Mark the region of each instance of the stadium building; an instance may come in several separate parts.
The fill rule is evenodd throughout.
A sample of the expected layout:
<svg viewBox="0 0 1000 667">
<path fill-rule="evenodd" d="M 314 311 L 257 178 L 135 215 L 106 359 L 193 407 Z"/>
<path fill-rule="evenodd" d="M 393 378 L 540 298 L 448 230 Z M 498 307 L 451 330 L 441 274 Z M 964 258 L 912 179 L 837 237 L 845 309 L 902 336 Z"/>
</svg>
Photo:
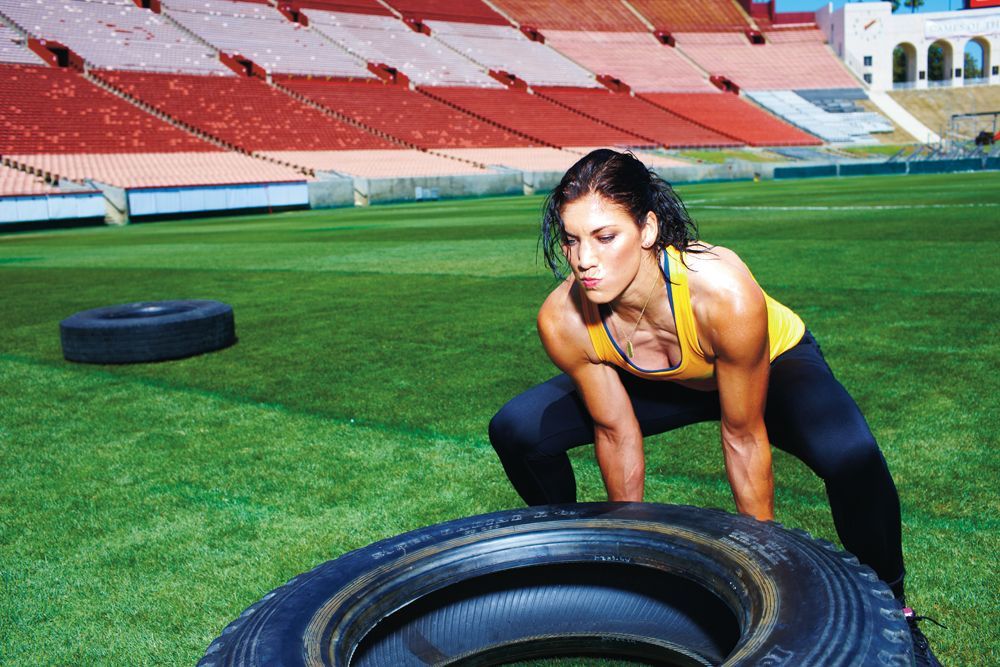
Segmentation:
<svg viewBox="0 0 1000 667">
<path fill-rule="evenodd" d="M 829 5 L 816 13 L 816 20 L 836 54 L 874 91 L 987 85 L 1000 83 L 1000 68 L 996 56 L 1000 51 L 1000 0 L 968 3 L 979 8 L 968 11 L 925 13 L 893 13 L 890 3 L 849 3 L 833 12 Z"/>
<path fill-rule="evenodd" d="M 849 4 L 836 11 L 782 14 L 769 2 L 618 0 L 95 0 L 0 0 L 0 225 L 45 220 L 112 221 L 229 211 L 339 206 L 403 200 L 544 191 L 585 152 L 604 145 L 630 149 L 673 181 L 774 176 L 782 162 L 822 163 L 845 159 L 844 146 L 933 143 L 979 133 L 1000 106 L 996 54 L 1000 8 L 985 7 L 939 14 L 893 15 L 888 3 Z M 689 154 L 694 149 L 723 149 L 748 157 L 709 167 Z M 924 96 L 943 92 L 948 103 L 935 105 Z M 965 126 L 952 119 L 973 113 Z"/>
</svg>

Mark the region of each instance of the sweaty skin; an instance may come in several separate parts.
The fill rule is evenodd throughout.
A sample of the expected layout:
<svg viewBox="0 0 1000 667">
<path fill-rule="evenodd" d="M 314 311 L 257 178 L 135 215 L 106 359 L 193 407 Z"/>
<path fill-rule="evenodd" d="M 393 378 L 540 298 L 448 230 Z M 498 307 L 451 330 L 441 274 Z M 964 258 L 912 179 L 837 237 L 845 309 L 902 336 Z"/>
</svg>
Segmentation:
<svg viewBox="0 0 1000 667">
<path fill-rule="evenodd" d="M 573 273 L 544 301 L 538 316 L 538 329 L 543 346 L 554 363 L 573 380 L 595 424 L 595 449 L 609 501 L 642 501 L 645 471 L 642 433 L 626 391 L 615 369 L 597 359 L 579 305 L 580 296 L 612 310 L 607 322 L 616 339 L 623 344 L 630 335 L 635 354 L 633 361 L 643 368 L 664 368 L 676 365 L 681 354 L 670 301 L 662 297 L 665 286 L 654 245 L 657 233 L 656 216 L 650 212 L 640 227 L 625 210 L 594 193 L 566 205 L 561 213 L 565 231 L 563 251 Z M 686 254 L 691 301 L 701 347 L 714 367 L 714 378 L 701 381 L 680 381 L 685 387 L 719 391 L 721 414 L 721 439 L 726 471 L 738 511 L 763 520 L 773 519 L 773 481 L 770 446 L 763 420 L 769 369 L 767 314 L 763 293 L 738 255 L 720 246 L 699 246 L 710 252 Z"/>
</svg>

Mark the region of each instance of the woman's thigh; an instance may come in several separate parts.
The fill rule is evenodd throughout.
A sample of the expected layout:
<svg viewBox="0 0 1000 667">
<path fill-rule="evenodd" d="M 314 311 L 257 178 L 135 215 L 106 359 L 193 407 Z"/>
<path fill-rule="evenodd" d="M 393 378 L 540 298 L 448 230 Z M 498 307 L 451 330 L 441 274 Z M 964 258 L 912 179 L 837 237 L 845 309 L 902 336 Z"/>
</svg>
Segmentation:
<svg viewBox="0 0 1000 667">
<path fill-rule="evenodd" d="M 499 438 L 513 442 L 537 455 L 553 454 L 593 442 L 594 424 L 569 375 L 561 374 L 522 393 L 506 404 L 492 421 L 491 433 Z M 659 382 L 642 379 L 620 371 L 620 377 L 630 397 L 635 414 L 644 435 L 649 436 L 690 424 L 719 418 L 718 393 L 694 391 L 671 382 Z"/>
<path fill-rule="evenodd" d="M 823 478 L 828 478 L 846 470 L 863 459 L 877 455 L 878 449 L 864 416 L 851 396 L 834 376 L 814 339 L 807 334 L 808 338 L 772 364 L 765 419 L 770 439 L 775 446 L 796 456 Z"/>
</svg>

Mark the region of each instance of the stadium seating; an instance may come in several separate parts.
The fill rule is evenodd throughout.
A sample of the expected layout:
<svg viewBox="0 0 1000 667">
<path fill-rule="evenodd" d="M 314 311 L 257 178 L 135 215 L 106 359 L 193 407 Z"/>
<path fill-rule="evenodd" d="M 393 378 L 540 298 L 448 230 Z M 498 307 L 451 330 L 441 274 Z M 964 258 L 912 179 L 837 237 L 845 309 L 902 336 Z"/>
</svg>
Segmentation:
<svg viewBox="0 0 1000 667">
<path fill-rule="evenodd" d="M 394 86 L 377 83 L 324 81 L 314 79 L 291 78 L 279 80 L 280 84 L 326 107 L 355 121 L 421 148 L 503 146 L 537 146 L 537 142 L 455 109 L 440 101 L 402 86 Z M 501 89 L 492 92 L 503 95 L 508 91 Z"/>
<path fill-rule="evenodd" d="M 375 79 L 375 75 L 368 71 L 364 62 L 310 29 L 290 21 L 271 5 L 225 0 L 164 0 L 164 9 L 170 17 L 219 50 L 228 54 L 238 54 L 249 59 L 270 73 L 284 73 L 350 77 Z"/>
<path fill-rule="evenodd" d="M 679 2 L 675 0 L 630 0 L 631 4 L 651 23 L 658 29 L 666 29 L 674 33 L 681 32 L 711 32 L 734 31 L 741 33 L 752 26 L 745 15 L 732 0 L 699 0 L 695 2 Z"/>
<path fill-rule="evenodd" d="M 462 158 L 483 162 L 489 166 L 524 171 L 553 171 L 562 172 L 566 170 L 592 149 L 602 147 L 596 146 L 562 150 L 551 148 L 492 148 L 470 149 L 447 149 L 440 152 Z M 637 156 L 649 166 L 664 167 L 682 166 L 688 163 L 653 154 L 637 152 Z"/>
<path fill-rule="evenodd" d="M 119 153 L 197 151 L 216 151 L 216 147 L 144 112 L 125 101 L 95 86 L 74 71 L 40 66 L 13 64 L 0 64 L 0 107 L 5 111 L 0 117 L 0 155 L 34 153 Z"/>
<path fill-rule="evenodd" d="M 9 167 L 0 165 L 0 197 L 7 196 L 23 196 L 52 194 L 61 193 L 60 189 L 47 183 L 37 176 Z"/>
<path fill-rule="evenodd" d="M 517 148 L 499 147 L 493 148 L 459 149 L 442 149 L 442 153 L 463 159 L 481 162 L 491 167 L 505 169 L 535 171 L 565 171 L 582 156 L 577 152 L 547 147 L 539 147 Z"/>
<path fill-rule="evenodd" d="M 862 88 L 846 88 L 844 89 L 803 89 L 792 91 L 800 96 L 826 111 L 833 113 L 842 113 L 863 111 L 858 102 L 869 99 Z"/>
<path fill-rule="evenodd" d="M 660 145 L 668 148 L 698 146 L 734 146 L 742 143 L 727 136 L 705 128 L 662 108 L 626 94 L 616 94 L 609 91 L 574 88 L 535 88 L 536 93 L 642 138 L 649 144 Z"/>
<path fill-rule="evenodd" d="M 304 180 L 312 170 L 368 178 L 477 174 L 509 170 L 563 171 L 592 147 L 647 149 L 738 145 L 796 147 L 869 139 L 889 124 L 877 114 L 859 112 L 854 102 L 861 85 L 830 50 L 814 26 L 779 27 L 751 20 L 734 0 L 682 3 L 669 0 L 454 0 L 162 0 L 162 15 L 129 0 L 2 0 L 0 28 L 0 154 L 63 177 L 96 179 L 126 188 Z M 48 67 L 25 46 L 21 28 L 36 37 L 63 42 L 87 61 L 89 74 Z M 9 173 L 0 169 L 0 193 L 44 187 L 38 179 Z M 248 59 L 268 73 L 266 78 L 238 76 L 221 61 L 237 66 L 227 55 Z M 747 97 L 718 92 L 708 77 L 721 74 L 741 88 Z M 641 157 L 655 166 L 676 166 L 673 159 L 651 152 Z M 762 27 L 765 44 L 750 44 L 745 31 Z M 664 46 L 653 30 L 670 31 L 675 46 Z M 94 80 L 121 91 L 126 100 L 98 87 Z M 231 146 L 229 152 L 209 142 L 213 137 Z"/>
<path fill-rule="evenodd" d="M 711 74 L 726 76 L 744 90 L 762 90 L 800 88 L 847 88 L 858 87 L 858 82 L 826 46 L 818 29 L 770 31 L 766 36 L 767 44 L 754 46 L 740 33 L 674 33 L 678 48 Z"/>
<path fill-rule="evenodd" d="M 568 109 L 537 95 L 530 94 L 523 90 L 501 90 L 443 87 L 423 88 L 425 94 L 441 99 L 466 111 L 522 133 L 545 144 L 556 147 L 601 145 L 620 146 L 647 145 L 649 140 L 609 126 Z"/>
<path fill-rule="evenodd" d="M 753 146 L 792 146 L 817 145 L 821 143 L 818 139 L 778 119 L 735 95 L 719 93 L 686 94 L 642 93 L 642 97 L 650 102 L 707 127 Z"/>
<path fill-rule="evenodd" d="M 294 0 L 290 4 L 294 7 L 300 9 L 319 9 L 332 12 L 344 12 L 356 14 L 369 14 L 387 16 L 394 15 L 380 0 Z"/>
<path fill-rule="evenodd" d="M 405 16 L 425 20 L 433 20 L 456 21 L 485 24 L 509 25 L 508 21 L 498 14 L 481 0 L 449 0 L 445 3 L 438 0 L 388 0 L 388 4 Z"/>
<path fill-rule="evenodd" d="M 324 150 L 387 148 L 395 146 L 382 138 L 336 119 L 296 100 L 255 78 L 239 77 L 218 77 L 103 71 L 94 74 L 101 79 L 173 117 L 227 142 L 249 151 L 282 150 Z"/>
<path fill-rule="evenodd" d="M 527 25 L 540 29 L 544 34 L 547 29 L 604 31 L 641 31 L 649 29 L 642 21 L 622 3 L 616 0 L 574 0 L 571 5 L 555 2 L 540 2 L 536 0 L 493 0 L 492 4 L 520 25 Z"/>
<path fill-rule="evenodd" d="M 360 150 L 299 152 L 295 151 L 275 151 L 264 153 L 270 157 L 310 168 L 318 172 L 333 172 L 363 178 L 394 178 L 432 176 L 442 176 L 487 173 L 483 169 L 463 160 L 455 159 L 416 150 L 395 149 L 391 150 L 366 151 Z"/>
<path fill-rule="evenodd" d="M 210 153 L 148 153 L 104 154 L 84 153 L 13 155 L 8 156 L 21 163 L 68 178 L 81 181 L 91 179 L 123 188 L 164 187 L 302 181 L 307 178 L 299 170 L 236 153 L 219 151 Z"/>
<path fill-rule="evenodd" d="M 893 125 L 881 115 L 869 112 L 837 113 L 828 112 L 789 90 L 752 91 L 747 94 L 757 103 L 790 122 L 830 142 L 872 141 L 869 132 L 893 132 Z"/>
<path fill-rule="evenodd" d="M 26 47 L 26 39 L 21 34 L 0 22 L 0 62 L 15 63 L 33 64 L 37 65 L 43 62 L 40 58 Z"/>
<path fill-rule="evenodd" d="M 186 34 L 164 18 L 148 10 L 140 9 L 130 0 L 63 0 L 59 2 L 32 0 L 8 0 L 3 3 L 3 12 L 34 36 L 61 42 L 69 46 L 91 64 L 104 68 L 226 74 L 228 70 L 221 64 L 215 52 Z"/>
<path fill-rule="evenodd" d="M 616 77 L 637 91 L 660 91 L 701 92 L 716 91 L 715 87 L 709 83 L 707 75 L 681 56 L 676 49 L 663 45 L 649 32 L 610 32 L 550 30 L 545 32 L 546 43 L 596 74 L 606 74 Z"/>
<path fill-rule="evenodd" d="M 308 18 L 311 28 L 341 45 L 344 49 L 352 51 L 368 62 L 384 63 L 397 68 L 416 84 L 429 85 L 462 85 L 500 87 L 500 83 L 490 77 L 484 69 L 431 37 L 414 31 L 394 17 L 365 14 L 337 13 L 310 9 L 303 12 Z"/>
<path fill-rule="evenodd" d="M 553 49 L 538 42 L 531 41 L 516 29 L 502 26 L 436 21 L 428 21 L 432 35 L 468 58 L 488 69 L 507 71 L 533 85 L 599 87 L 592 74 Z"/>
</svg>

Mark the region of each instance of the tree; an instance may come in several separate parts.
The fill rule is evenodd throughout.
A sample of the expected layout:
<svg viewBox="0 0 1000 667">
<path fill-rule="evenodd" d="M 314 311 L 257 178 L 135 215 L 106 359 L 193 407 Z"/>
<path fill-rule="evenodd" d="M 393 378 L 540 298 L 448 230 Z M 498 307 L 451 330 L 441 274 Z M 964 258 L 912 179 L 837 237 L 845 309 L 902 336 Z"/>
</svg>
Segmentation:
<svg viewBox="0 0 1000 667">
<path fill-rule="evenodd" d="M 986 51 L 982 43 L 977 40 L 971 40 L 966 44 L 964 55 L 964 77 L 967 79 L 976 79 L 988 77 L 986 70 Z"/>
<path fill-rule="evenodd" d="M 937 42 L 928 49 L 928 74 L 927 78 L 931 81 L 944 81 L 947 77 L 944 66 L 945 64 L 945 56 L 943 48 Z"/>
<path fill-rule="evenodd" d="M 887 0 L 890 1 L 892 6 L 892 10 L 891 10 L 893 13 L 897 11 L 900 7 L 900 0 Z"/>
<path fill-rule="evenodd" d="M 969 79 L 977 79 L 983 77 L 983 72 L 980 66 L 980 62 L 972 53 L 966 52 L 964 55 L 964 78 Z"/>
<path fill-rule="evenodd" d="M 925 2 L 924 0 L 905 0 L 904 5 L 911 8 L 911 13 L 915 12 L 917 8 L 924 6 Z"/>
<path fill-rule="evenodd" d="M 896 46 L 893 52 L 893 83 L 900 83 L 908 81 L 908 75 L 909 71 L 907 54 L 905 50 L 902 46 Z"/>
</svg>

